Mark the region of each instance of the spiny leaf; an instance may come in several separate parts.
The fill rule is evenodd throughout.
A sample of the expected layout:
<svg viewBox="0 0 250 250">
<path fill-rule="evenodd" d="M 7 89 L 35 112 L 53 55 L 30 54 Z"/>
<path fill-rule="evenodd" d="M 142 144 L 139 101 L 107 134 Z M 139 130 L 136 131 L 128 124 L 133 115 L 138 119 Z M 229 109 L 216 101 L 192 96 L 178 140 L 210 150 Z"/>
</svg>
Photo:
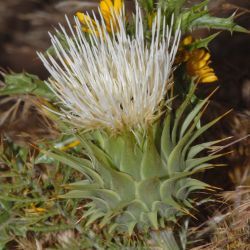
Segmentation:
<svg viewBox="0 0 250 250">
<path fill-rule="evenodd" d="M 93 214 L 89 217 L 85 226 L 87 227 L 97 220 L 97 219 L 101 218 L 106 214 L 101 211 L 96 210 Z"/>
<path fill-rule="evenodd" d="M 151 130 L 149 131 L 148 131 L 145 148 L 144 154 L 142 159 L 140 169 L 141 167 L 141 178 L 144 179 L 148 178 L 149 177 L 158 177 L 166 175 L 166 171 L 163 169 L 160 156 L 155 146 L 153 139 L 152 130 Z"/>
<path fill-rule="evenodd" d="M 71 167 L 85 175 L 87 177 L 91 179 L 89 180 L 94 180 L 95 183 L 97 183 L 102 186 L 103 185 L 103 181 L 99 174 L 92 169 L 92 165 L 90 161 L 85 159 L 81 159 L 77 157 L 72 156 L 59 151 L 60 150 L 54 150 L 58 153 L 54 153 L 47 151 L 46 150 L 45 154 Z"/>
<path fill-rule="evenodd" d="M 158 230 L 159 226 L 158 222 L 157 213 L 156 211 L 152 212 L 147 213 L 148 218 L 150 222 L 155 230 Z"/>
<path fill-rule="evenodd" d="M 87 199 L 92 199 L 95 197 L 96 197 L 108 203 L 111 208 L 115 208 L 117 205 L 121 200 L 121 199 L 117 193 L 111 190 L 103 189 L 93 189 L 89 190 L 74 190 L 67 193 L 63 195 L 58 196 L 61 198 L 75 199 L 74 198 L 80 199 L 84 199 L 89 198 Z"/>
<path fill-rule="evenodd" d="M 187 159 L 191 159 L 195 157 L 198 154 L 204 150 L 207 149 L 212 146 L 219 143 L 220 142 L 224 141 L 223 139 L 221 140 L 217 140 L 209 142 L 207 142 L 199 144 L 196 145 L 191 147 L 188 153 L 187 158 Z"/>
<path fill-rule="evenodd" d="M 138 184 L 137 189 L 137 193 L 140 200 L 144 202 L 144 204 L 148 206 L 149 209 L 151 209 L 151 206 L 154 201 L 159 200 L 160 200 L 160 195 L 159 191 L 160 185 L 160 180 L 157 178 L 152 178 L 143 181 Z M 149 194 L 150 192 L 150 196 Z"/>
<path fill-rule="evenodd" d="M 175 201 L 173 197 L 175 196 L 175 187 L 176 183 L 174 180 L 170 179 L 168 179 L 161 184 L 160 189 L 161 198 L 165 204 L 171 206 L 177 210 L 181 211 L 179 212 L 187 213 L 187 210 L 181 206 L 178 202 Z"/>
<path fill-rule="evenodd" d="M 183 102 L 177 110 L 176 113 L 174 120 L 174 124 L 171 135 L 173 145 L 174 143 L 174 146 L 177 142 L 177 132 L 178 128 L 181 118 L 184 113 L 184 112 L 190 103 L 191 99 L 192 98 L 196 88 L 196 87 L 197 86 L 192 84 L 187 96 Z"/>
<path fill-rule="evenodd" d="M 139 147 L 135 141 L 132 137 L 133 136 L 126 136 L 124 140 L 124 146 L 122 152 L 120 164 L 120 170 L 125 172 L 131 175 L 135 180 L 139 180 L 141 179 L 140 174 L 140 164 L 142 157 L 142 152 Z"/>
<path fill-rule="evenodd" d="M 5 95 L 26 94 L 33 94 L 37 96 L 43 97 L 48 99 L 51 100 L 55 99 L 55 96 L 45 83 L 42 81 L 36 76 L 31 74 L 25 73 L 13 73 L 11 74 L 4 74 L 4 80 L 6 84 L 3 88 L 0 88 L 0 95 Z"/>
<path fill-rule="evenodd" d="M 180 183 L 180 187 L 176 193 L 176 195 L 177 199 L 184 200 L 189 196 L 190 192 L 191 192 L 195 190 L 199 190 L 207 188 L 212 186 L 205 183 L 195 179 L 191 178 L 186 178 L 188 179 L 181 180 Z"/>
<path fill-rule="evenodd" d="M 189 46 L 190 50 L 192 50 L 202 48 L 207 48 L 208 50 L 208 46 L 212 40 L 213 40 L 222 32 L 217 32 L 207 37 L 200 39 L 199 39 L 195 41 Z"/>
<path fill-rule="evenodd" d="M 75 190 L 80 190 L 95 189 L 100 188 L 100 186 L 99 185 L 95 183 L 91 184 L 86 184 L 85 180 L 81 181 L 80 181 L 72 183 L 65 185 L 64 186 L 65 188 Z"/>
<path fill-rule="evenodd" d="M 206 14 L 196 19 L 191 23 L 191 27 L 197 27 L 208 28 L 219 29 L 228 30 L 232 32 L 234 31 L 239 32 L 249 33 L 250 32 L 246 29 L 236 24 L 233 20 L 233 16 L 226 18 L 221 18 L 212 16 L 208 14 Z"/>
<path fill-rule="evenodd" d="M 169 156 L 173 149 L 173 146 L 171 138 L 171 115 L 169 114 L 167 114 L 167 117 L 166 117 L 164 122 L 162 134 L 161 139 L 161 155 L 164 161 L 166 166 L 165 167 L 167 168 L 167 163 Z M 167 171 L 167 169 L 165 170 Z"/>
<path fill-rule="evenodd" d="M 201 127 L 196 131 L 194 133 L 188 142 L 185 146 L 184 150 L 182 151 L 187 152 L 188 149 L 193 142 L 201 135 L 211 127 L 214 125 L 225 116 L 232 111 L 230 109 L 229 111 L 218 117 Z"/>
<path fill-rule="evenodd" d="M 189 170 L 190 170 L 202 164 L 210 161 L 217 158 L 221 157 L 224 154 L 220 154 L 216 155 L 212 155 L 198 158 L 192 159 L 188 159 L 186 162 L 186 169 Z"/>
<path fill-rule="evenodd" d="M 131 236 L 137 223 L 136 221 L 132 221 L 128 223 L 127 222 L 127 227 L 129 236 Z"/>
<path fill-rule="evenodd" d="M 182 138 L 184 135 L 190 124 L 193 122 L 197 115 L 204 106 L 205 104 L 206 106 L 207 100 L 202 100 L 204 101 L 201 101 L 197 104 L 195 106 L 189 113 L 182 124 L 181 128 L 180 129 L 180 136 L 178 137 Z"/>
</svg>

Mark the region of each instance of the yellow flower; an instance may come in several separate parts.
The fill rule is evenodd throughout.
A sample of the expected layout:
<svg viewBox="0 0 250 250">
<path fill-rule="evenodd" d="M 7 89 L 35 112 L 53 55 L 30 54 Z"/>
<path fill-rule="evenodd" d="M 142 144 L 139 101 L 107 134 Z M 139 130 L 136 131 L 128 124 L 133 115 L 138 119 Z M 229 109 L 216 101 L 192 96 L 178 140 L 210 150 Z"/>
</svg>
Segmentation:
<svg viewBox="0 0 250 250">
<path fill-rule="evenodd" d="M 193 40 L 192 36 L 188 36 L 186 37 L 181 41 L 178 51 L 176 58 L 175 63 L 178 63 L 176 64 L 187 62 L 190 56 L 190 52 L 187 50 L 186 46 L 190 45 L 191 44 Z"/>
<path fill-rule="evenodd" d="M 116 16 L 121 15 L 121 13 L 123 6 L 123 1 L 121 0 L 101 0 L 100 4 L 100 8 L 101 14 L 105 22 L 106 28 L 108 32 L 112 32 L 112 26 L 115 33 L 118 29 L 118 24 Z M 83 31 L 85 32 L 92 33 L 94 32 L 98 34 L 99 33 L 98 29 L 97 24 L 94 19 L 83 13 L 77 11 L 76 15 L 79 20 L 83 25 Z"/>
<path fill-rule="evenodd" d="M 209 83 L 217 81 L 218 79 L 213 69 L 208 65 L 211 63 L 210 58 L 211 56 L 209 52 L 208 52 L 204 49 L 195 49 L 194 51 L 190 52 L 189 58 L 186 63 L 186 67 L 187 71 L 190 76 L 197 77 L 199 82 L 204 83 Z"/>
<path fill-rule="evenodd" d="M 188 35 L 190 36 L 186 36 L 183 40 L 182 39 L 181 46 L 186 46 L 190 45 L 193 41 L 193 40 L 192 36 Z"/>
<path fill-rule="evenodd" d="M 178 53 L 176 60 L 176 63 L 186 63 L 186 69 L 188 74 L 193 77 L 197 77 L 198 81 L 202 83 L 209 83 L 217 81 L 218 79 L 213 69 L 208 65 L 211 63 L 210 58 L 211 56 L 209 52 L 208 52 L 204 49 L 197 49 L 190 51 L 188 51 L 186 47 L 192 44 L 193 40 L 192 36 L 187 36 L 182 40 Z"/>
</svg>

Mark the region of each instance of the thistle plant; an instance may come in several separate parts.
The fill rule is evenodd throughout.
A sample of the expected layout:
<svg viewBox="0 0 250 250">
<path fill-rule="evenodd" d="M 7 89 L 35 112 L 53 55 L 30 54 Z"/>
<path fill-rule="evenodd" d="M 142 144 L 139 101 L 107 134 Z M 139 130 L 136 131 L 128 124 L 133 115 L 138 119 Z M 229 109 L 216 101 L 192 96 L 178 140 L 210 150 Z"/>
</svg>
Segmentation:
<svg viewBox="0 0 250 250">
<path fill-rule="evenodd" d="M 69 133 L 66 146 L 62 141 L 48 148 L 40 145 L 39 163 L 46 161 L 66 169 L 70 167 L 77 178 L 66 178 L 53 198 L 57 207 L 61 207 L 61 202 L 65 205 L 60 211 L 70 219 L 70 229 L 74 229 L 78 238 L 90 236 L 86 232 L 99 232 L 105 238 L 110 240 L 101 247 L 136 247 L 150 245 L 154 247 L 166 245 L 166 249 L 179 249 L 174 238 L 174 228 L 183 217 L 191 216 L 200 197 L 199 192 L 214 189 L 197 178 L 197 173 L 215 166 L 210 161 L 221 156 L 221 154 L 208 154 L 209 149 L 216 149 L 221 140 L 199 143 L 197 139 L 223 117 L 219 117 L 204 125 L 201 119 L 209 103 L 210 96 L 200 100 L 195 93 L 199 83 L 210 83 L 218 80 L 213 69 L 209 65 L 211 56 L 207 49 L 208 44 L 216 35 L 195 41 L 188 32 L 200 27 L 216 28 L 243 31 L 244 29 L 234 24 L 232 18 L 221 18 L 213 17 L 208 13 L 206 1 L 187 9 L 183 1 L 158 1 L 140 0 L 135 7 L 135 13 L 129 20 L 122 0 L 101 0 L 98 14 L 89 15 L 88 13 L 77 12 L 73 24 L 66 17 L 68 28 L 61 26 L 55 35 L 50 34 L 52 46 L 46 53 L 37 53 L 50 75 L 44 86 L 36 77 L 29 75 L 21 75 L 22 79 L 33 78 L 36 86 L 35 90 L 29 87 L 30 81 L 24 81 L 26 88 L 19 89 L 15 84 L 7 84 L 2 90 L 2 95 L 27 92 L 45 99 L 51 104 L 45 108 L 60 126 L 62 133 Z M 26 212 L 47 212 L 32 204 L 26 208 Z M 78 247 L 85 239 L 66 243 L 68 249 L 72 245 Z M 90 238 L 88 247 L 100 247 L 102 240 L 98 239 L 95 246 Z M 73 204 L 73 211 L 69 216 L 67 203 Z"/>
<path fill-rule="evenodd" d="M 55 36 L 51 35 L 51 40 L 56 56 L 39 54 L 40 57 L 51 76 L 47 84 L 57 97 L 61 104 L 61 109 L 55 113 L 64 121 L 78 130 L 76 134 L 86 156 L 81 157 L 65 154 L 59 151 L 46 153 L 51 157 L 78 170 L 85 175 L 85 179 L 79 182 L 68 184 L 69 192 L 60 198 L 90 199 L 83 211 L 87 226 L 95 223 L 102 228 L 107 225 L 109 232 L 125 233 L 131 235 L 136 232 L 145 233 L 152 229 L 157 230 L 165 227 L 172 222 L 176 223 L 179 217 L 188 214 L 194 203 L 190 196 L 190 192 L 210 188 L 206 184 L 191 177 L 195 173 L 212 166 L 207 162 L 221 155 L 197 157 L 199 153 L 218 142 L 209 142 L 197 145 L 193 144 L 198 137 L 216 122 L 219 118 L 199 128 L 200 119 L 209 99 L 193 101 L 195 86 L 191 84 L 189 92 L 178 109 L 173 109 L 172 80 L 175 58 L 179 46 L 180 32 L 178 27 L 174 29 L 174 17 L 168 24 L 160 9 L 157 10 L 151 29 L 151 39 L 149 43 L 145 42 L 143 18 L 141 8 L 136 4 L 134 35 L 130 36 L 126 33 L 126 23 L 123 12 L 114 11 L 110 6 L 110 15 L 113 19 L 107 26 L 106 16 L 100 15 L 100 21 L 94 15 L 94 21 L 87 15 L 78 13 L 77 16 L 84 25 L 83 31 L 80 21 L 75 17 L 75 31 L 69 23 L 70 37 L 62 26 L 61 31 L 65 38 L 63 43 Z M 190 108 L 191 102 L 194 107 L 191 111 L 187 112 Z M 115 21 L 115 30 L 112 25 Z"/>
</svg>

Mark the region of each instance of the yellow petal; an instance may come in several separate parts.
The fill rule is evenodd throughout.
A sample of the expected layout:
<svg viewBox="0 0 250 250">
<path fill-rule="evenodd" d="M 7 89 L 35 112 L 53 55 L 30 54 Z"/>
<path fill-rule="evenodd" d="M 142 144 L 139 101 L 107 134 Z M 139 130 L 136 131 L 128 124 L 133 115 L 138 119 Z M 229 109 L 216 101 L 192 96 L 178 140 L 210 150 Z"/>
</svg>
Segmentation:
<svg viewBox="0 0 250 250">
<path fill-rule="evenodd" d="M 96 21 L 95 23 L 94 19 L 90 18 L 89 16 L 84 14 L 85 13 L 77 12 L 76 15 L 80 22 L 85 25 L 89 25 L 91 22 L 95 27 L 96 25 Z"/>
<path fill-rule="evenodd" d="M 188 35 L 190 36 L 187 36 L 183 39 L 182 44 L 184 46 L 190 45 L 191 44 L 193 40 L 192 36 Z"/>
<path fill-rule="evenodd" d="M 202 60 L 205 55 L 206 51 L 205 53 L 205 50 L 201 49 L 197 49 L 193 51 L 192 50 L 191 56 L 192 54 L 192 60 L 198 61 Z"/>
<path fill-rule="evenodd" d="M 203 57 L 202 60 L 208 61 L 209 60 L 211 56 L 210 53 L 206 52 Z"/>
<path fill-rule="evenodd" d="M 80 12 L 77 12 L 76 15 L 80 22 L 83 23 L 84 22 L 84 18 L 85 14 Z"/>
<path fill-rule="evenodd" d="M 111 11 L 114 7 L 112 1 L 110 0 L 102 0 L 100 3 L 100 8 L 102 15 L 103 13 L 111 15 Z"/>
<path fill-rule="evenodd" d="M 213 74 L 210 74 L 205 77 L 201 78 L 200 82 L 203 83 L 209 83 L 214 82 L 218 80 L 218 78 L 215 74 L 211 73 Z"/>
<path fill-rule="evenodd" d="M 123 5 L 123 1 L 121 0 L 115 0 L 114 3 L 114 9 L 117 14 L 119 14 L 121 11 Z"/>
<path fill-rule="evenodd" d="M 187 67 L 188 72 L 193 72 L 201 69 L 207 65 L 207 62 L 205 61 L 195 61 L 189 60 L 187 63 L 186 67 Z"/>
<path fill-rule="evenodd" d="M 112 18 L 112 16 L 111 12 L 113 8 L 113 4 L 112 4 L 111 0 L 102 0 L 100 3 L 100 9 L 103 17 L 105 21 L 105 23 L 110 25 L 110 22 Z"/>
<path fill-rule="evenodd" d="M 211 67 L 207 66 L 203 67 L 203 68 L 199 70 L 199 75 L 204 75 L 210 73 L 214 73 L 214 71 Z"/>
<path fill-rule="evenodd" d="M 101 0 L 104 1 L 106 3 L 109 8 L 113 8 L 114 4 L 113 5 L 113 1 L 109 0 Z"/>
</svg>

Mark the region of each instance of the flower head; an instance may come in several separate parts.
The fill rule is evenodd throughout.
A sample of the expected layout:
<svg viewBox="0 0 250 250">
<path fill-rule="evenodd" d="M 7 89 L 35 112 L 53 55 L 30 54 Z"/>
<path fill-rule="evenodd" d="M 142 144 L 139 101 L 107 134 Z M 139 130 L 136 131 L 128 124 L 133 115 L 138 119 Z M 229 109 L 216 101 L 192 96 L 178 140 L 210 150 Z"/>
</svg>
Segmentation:
<svg viewBox="0 0 250 250">
<path fill-rule="evenodd" d="M 204 49 L 196 49 L 190 53 L 189 59 L 187 61 L 186 65 L 187 71 L 189 75 L 194 76 L 198 78 L 199 82 L 203 83 L 207 83 L 214 82 L 218 80 L 217 76 L 215 74 L 214 69 L 209 66 L 210 62 L 211 64 L 210 58 L 211 56 L 209 52 L 208 52 Z"/>
<path fill-rule="evenodd" d="M 186 63 L 186 68 L 187 72 L 190 76 L 195 77 L 197 78 L 199 82 L 203 83 L 207 83 L 214 82 L 218 80 L 217 76 L 215 74 L 214 69 L 209 66 L 210 62 L 211 64 L 210 58 L 211 56 L 209 52 L 204 49 L 195 49 L 191 51 L 187 51 L 186 47 L 191 45 L 193 41 L 193 40 L 192 36 L 186 36 L 182 41 L 179 49 L 177 58 L 176 62 L 178 63 L 182 62 Z"/>
<path fill-rule="evenodd" d="M 80 21 L 75 17 L 76 27 L 76 32 L 69 23 L 71 34 L 71 38 L 62 26 L 61 28 L 66 40 L 67 50 L 55 35 L 50 37 L 56 54 L 56 58 L 49 54 L 47 58 L 40 53 L 39 56 L 50 73 L 51 77 L 47 83 L 52 90 L 61 102 L 62 106 L 59 116 L 71 122 L 74 126 L 83 128 L 87 130 L 104 128 L 116 131 L 124 129 L 132 129 L 136 127 L 144 127 L 154 120 L 159 109 L 159 105 L 166 97 L 166 93 L 171 83 L 172 67 L 178 47 L 180 36 L 180 32 L 178 29 L 172 38 L 172 28 L 167 27 L 165 22 L 161 23 L 161 14 L 159 10 L 152 26 L 152 40 L 150 44 L 145 44 L 142 15 L 141 11 L 137 5 L 136 11 L 135 26 L 136 31 L 133 37 L 126 34 L 126 24 L 123 16 L 117 16 L 117 21 L 119 28 L 117 32 L 113 30 L 111 34 L 108 31 L 103 20 L 99 21 L 95 18 L 96 28 L 102 31 L 102 35 L 100 36 L 94 32 L 87 38 L 82 31 Z M 90 22 L 87 27 L 91 30 L 95 28 Z"/>
<path fill-rule="evenodd" d="M 122 0 L 101 0 L 100 5 L 100 11 L 101 15 L 105 22 L 107 31 L 110 32 L 112 31 L 112 27 L 115 31 L 117 31 L 118 25 L 117 20 L 117 16 L 121 15 L 122 14 L 123 2 Z M 83 31 L 90 33 L 93 32 L 93 28 L 89 28 L 89 23 L 92 23 L 92 25 L 95 29 L 94 30 L 95 33 L 98 33 L 97 25 L 96 21 L 89 16 L 81 12 L 77 12 L 76 15 L 83 26 Z"/>
</svg>

